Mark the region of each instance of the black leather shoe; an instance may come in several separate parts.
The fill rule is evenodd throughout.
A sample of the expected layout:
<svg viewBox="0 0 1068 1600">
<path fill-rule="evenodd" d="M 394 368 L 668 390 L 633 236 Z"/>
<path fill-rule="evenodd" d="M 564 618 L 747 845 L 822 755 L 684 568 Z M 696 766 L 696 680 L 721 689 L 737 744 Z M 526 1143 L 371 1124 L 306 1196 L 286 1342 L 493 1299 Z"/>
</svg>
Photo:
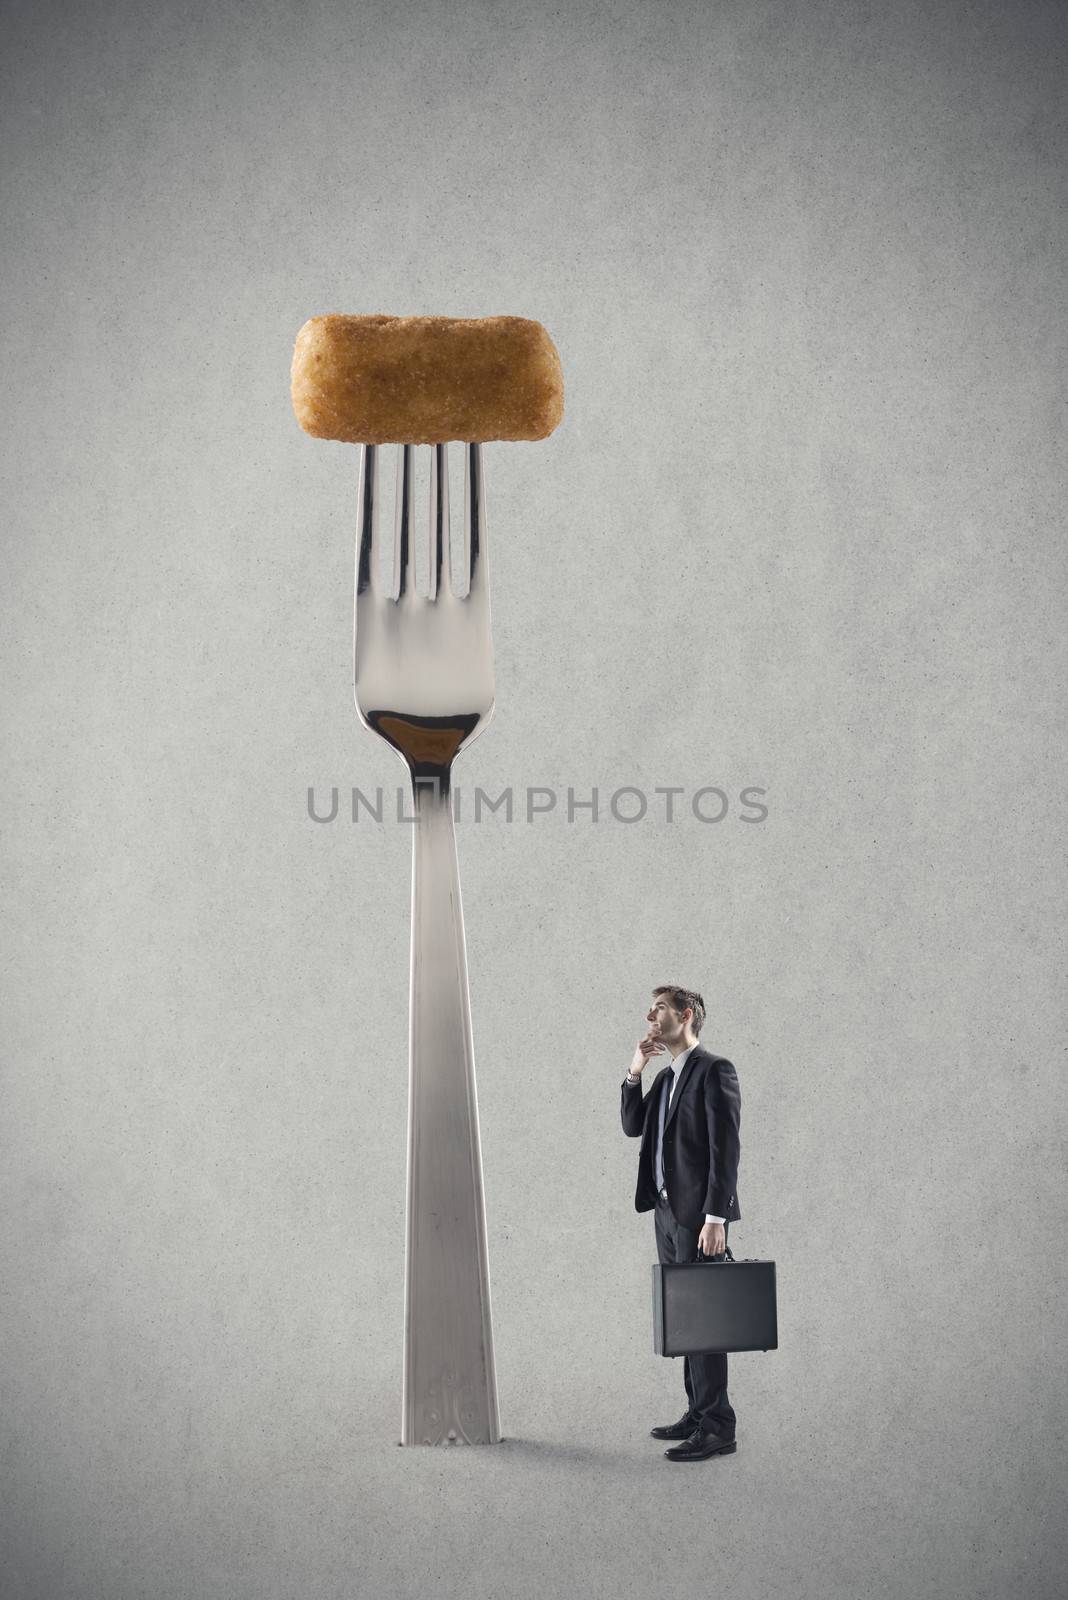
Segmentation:
<svg viewBox="0 0 1068 1600">
<path fill-rule="evenodd" d="M 697 1424 L 688 1412 L 677 1423 L 670 1425 L 655 1427 L 651 1430 L 651 1436 L 658 1439 L 687 1439 L 692 1435 Z"/>
<path fill-rule="evenodd" d="M 737 1447 L 735 1438 L 728 1439 L 716 1433 L 702 1433 L 698 1428 L 681 1444 L 664 1452 L 668 1460 L 676 1461 L 702 1460 L 717 1455 L 723 1455 L 736 1452 Z"/>
</svg>

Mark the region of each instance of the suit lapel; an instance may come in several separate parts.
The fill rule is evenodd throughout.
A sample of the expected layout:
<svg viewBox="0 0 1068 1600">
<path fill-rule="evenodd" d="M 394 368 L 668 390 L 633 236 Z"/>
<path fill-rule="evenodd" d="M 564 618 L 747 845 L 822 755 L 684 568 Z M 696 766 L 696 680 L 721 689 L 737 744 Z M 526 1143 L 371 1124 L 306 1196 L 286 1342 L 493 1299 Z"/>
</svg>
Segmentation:
<svg viewBox="0 0 1068 1600">
<path fill-rule="evenodd" d="M 651 1103 L 658 1094 L 662 1092 L 663 1080 L 670 1072 L 670 1068 L 666 1065 L 656 1077 L 650 1090 L 649 1096 Z"/>
<path fill-rule="evenodd" d="M 681 1095 L 690 1075 L 695 1067 L 698 1057 L 704 1056 L 705 1053 L 698 1044 L 689 1054 L 680 1074 L 665 1120 L 665 1133 L 678 1107 Z"/>
<path fill-rule="evenodd" d="M 647 1101 L 651 1109 L 651 1113 L 646 1122 L 646 1129 L 652 1141 L 656 1141 L 658 1125 L 660 1097 L 664 1091 L 663 1086 L 663 1081 L 665 1077 L 670 1075 L 670 1068 L 665 1065 L 654 1080 L 647 1097 Z"/>
</svg>

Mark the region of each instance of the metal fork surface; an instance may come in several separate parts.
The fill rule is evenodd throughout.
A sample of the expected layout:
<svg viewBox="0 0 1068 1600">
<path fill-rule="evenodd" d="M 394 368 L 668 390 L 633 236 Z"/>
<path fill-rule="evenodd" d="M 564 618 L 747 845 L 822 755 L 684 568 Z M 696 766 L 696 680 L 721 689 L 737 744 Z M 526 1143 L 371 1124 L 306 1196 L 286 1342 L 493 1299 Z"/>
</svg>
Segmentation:
<svg viewBox="0 0 1068 1600">
<path fill-rule="evenodd" d="M 363 446 L 360 488 L 354 639 L 354 691 L 359 720 L 385 740 L 406 764 L 412 783 L 413 840 L 406 1247 L 401 1444 L 496 1443 L 500 1436 L 493 1344 L 485 1212 L 466 951 L 451 797 L 451 764 L 488 722 L 494 703 L 494 676 L 484 529 L 481 446 L 468 444 L 466 451 L 464 545 L 468 590 L 458 594 L 450 573 L 447 447 L 431 446 L 429 596 L 416 594 L 412 446 L 399 446 L 392 593 L 387 595 L 379 577 L 379 446 Z"/>
</svg>

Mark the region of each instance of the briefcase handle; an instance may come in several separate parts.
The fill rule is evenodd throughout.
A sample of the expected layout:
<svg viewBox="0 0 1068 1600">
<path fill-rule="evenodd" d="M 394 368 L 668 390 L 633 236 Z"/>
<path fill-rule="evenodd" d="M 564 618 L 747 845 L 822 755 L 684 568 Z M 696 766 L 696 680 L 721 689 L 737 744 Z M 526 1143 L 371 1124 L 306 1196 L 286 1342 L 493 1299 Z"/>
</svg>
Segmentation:
<svg viewBox="0 0 1068 1600">
<path fill-rule="evenodd" d="M 729 1246 L 725 1246 L 724 1259 L 722 1262 L 717 1262 L 715 1257 L 704 1255 L 699 1249 L 697 1257 L 697 1263 L 724 1264 L 735 1261 Z"/>
</svg>

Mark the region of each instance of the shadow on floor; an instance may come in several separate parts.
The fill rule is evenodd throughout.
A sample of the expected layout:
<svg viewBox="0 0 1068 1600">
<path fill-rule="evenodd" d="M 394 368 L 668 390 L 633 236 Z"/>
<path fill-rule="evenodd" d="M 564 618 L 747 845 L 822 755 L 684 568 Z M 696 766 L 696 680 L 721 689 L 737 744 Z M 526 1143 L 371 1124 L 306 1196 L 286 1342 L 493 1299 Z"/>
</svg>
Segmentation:
<svg viewBox="0 0 1068 1600">
<path fill-rule="evenodd" d="M 585 1444 L 559 1440 L 505 1436 L 495 1448 L 501 1457 L 521 1463 L 543 1464 L 552 1461 L 584 1465 L 600 1464 L 607 1466 L 624 1465 L 631 1469 L 634 1464 L 634 1451 L 623 1448 L 596 1448 Z"/>
</svg>

